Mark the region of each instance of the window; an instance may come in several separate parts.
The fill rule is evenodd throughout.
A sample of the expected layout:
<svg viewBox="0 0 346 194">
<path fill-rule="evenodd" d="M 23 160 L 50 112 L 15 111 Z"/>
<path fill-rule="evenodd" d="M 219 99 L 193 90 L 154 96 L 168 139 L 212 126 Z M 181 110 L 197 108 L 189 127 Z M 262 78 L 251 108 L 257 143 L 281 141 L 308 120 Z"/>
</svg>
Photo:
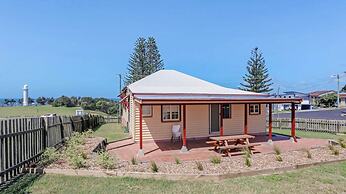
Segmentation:
<svg viewBox="0 0 346 194">
<path fill-rule="evenodd" d="M 161 110 L 162 110 L 162 114 L 161 117 L 163 122 L 170 121 L 180 121 L 180 105 L 162 105 Z"/>
<path fill-rule="evenodd" d="M 221 118 L 231 118 L 231 104 L 223 104 L 222 107 L 222 115 L 223 117 Z"/>
<path fill-rule="evenodd" d="M 152 106 L 150 105 L 142 105 L 142 116 L 145 117 L 152 117 Z"/>
<path fill-rule="evenodd" d="M 250 104 L 249 107 L 249 114 L 252 115 L 257 115 L 261 114 L 260 104 Z"/>
</svg>

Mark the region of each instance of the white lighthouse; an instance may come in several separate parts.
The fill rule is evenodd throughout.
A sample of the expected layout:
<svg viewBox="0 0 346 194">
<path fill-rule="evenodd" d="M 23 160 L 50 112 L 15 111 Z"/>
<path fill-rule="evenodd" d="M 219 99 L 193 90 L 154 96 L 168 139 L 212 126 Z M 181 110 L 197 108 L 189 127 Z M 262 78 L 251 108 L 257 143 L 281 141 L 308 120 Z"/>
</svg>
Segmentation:
<svg viewBox="0 0 346 194">
<path fill-rule="evenodd" d="M 26 83 L 23 87 L 23 106 L 28 106 L 28 86 Z"/>
</svg>

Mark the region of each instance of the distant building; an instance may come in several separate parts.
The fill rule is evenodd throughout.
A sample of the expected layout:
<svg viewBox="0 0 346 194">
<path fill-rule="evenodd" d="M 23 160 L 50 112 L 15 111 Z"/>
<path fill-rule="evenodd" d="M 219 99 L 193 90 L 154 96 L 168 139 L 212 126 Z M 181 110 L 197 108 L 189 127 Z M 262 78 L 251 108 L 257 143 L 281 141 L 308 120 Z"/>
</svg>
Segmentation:
<svg viewBox="0 0 346 194">
<path fill-rule="evenodd" d="M 322 97 L 329 94 L 335 94 L 337 93 L 333 90 L 320 90 L 322 91 L 318 91 L 310 92 L 309 97 L 310 95 L 310 104 L 314 106 L 317 106 L 318 104 L 318 100 Z"/>
<path fill-rule="evenodd" d="M 346 93 L 340 93 L 340 107 L 346 107 Z"/>
<path fill-rule="evenodd" d="M 27 98 L 29 98 L 28 94 L 29 96 L 28 90 L 28 86 L 26 83 L 23 87 L 23 106 L 28 106 L 29 102 L 28 103 L 29 99 Z"/>
<path fill-rule="evenodd" d="M 295 109 L 300 110 L 308 110 L 312 109 L 312 105 L 310 103 L 310 98 L 309 94 L 304 93 L 295 91 L 287 91 L 285 92 L 284 92 L 277 97 L 282 98 L 300 98 L 303 100 L 301 104 L 297 104 L 295 108 Z M 291 104 L 279 104 L 277 107 L 277 109 L 281 111 L 284 110 L 290 110 L 291 108 Z"/>
</svg>

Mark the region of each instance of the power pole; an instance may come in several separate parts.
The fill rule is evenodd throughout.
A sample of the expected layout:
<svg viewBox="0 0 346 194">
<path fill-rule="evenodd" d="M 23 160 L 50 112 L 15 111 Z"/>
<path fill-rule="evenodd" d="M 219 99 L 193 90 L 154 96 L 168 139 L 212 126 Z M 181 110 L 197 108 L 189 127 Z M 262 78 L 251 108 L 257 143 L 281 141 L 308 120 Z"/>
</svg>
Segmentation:
<svg viewBox="0 0 346 194">
<path fill-rule="evenodd" d="M 337 106 L 339 109 L 340 100 L 339 102 L 340 94 L 340 76 L 341 75 L 337 74 Z"/>
<path fill-rule="evenodd" d="M 340 104 L 340 74 L 335 74 L 337 75 L 332 75 L 332 77 L 337 79 L 337 108 L 341 107 L 339 106 Z M 345 72 L 342 73 L 345 74 L 346 74 L 346 70 Z"/>
<path fill-rule="evenodd" d="M 277 118 L 279 118 L 279 104 L 276 105 L 277 109 L 276 112 L 277 110 Z M 280 94 L 279 91 L 280 93 L 280 86 L 279 86 L 277 91 L 277 95 L 279 98 Z"/>
</svg>

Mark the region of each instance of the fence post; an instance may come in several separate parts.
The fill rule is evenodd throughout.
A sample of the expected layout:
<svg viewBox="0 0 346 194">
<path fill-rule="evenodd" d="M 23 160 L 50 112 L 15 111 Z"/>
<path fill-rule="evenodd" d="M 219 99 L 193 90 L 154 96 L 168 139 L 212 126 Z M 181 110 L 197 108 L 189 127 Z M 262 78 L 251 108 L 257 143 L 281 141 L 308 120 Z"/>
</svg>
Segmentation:
<svg viewBox="0 0 346 194">
<path fill-rule="evenodd" d="M 61 116 L 58 116 L 58 117 L 60 124 L 60 128 L 61 140 L 59 140 L 59 142 L 64 143 L 65 136 L 64 135 L 64 128 L 63 121 Z"/>
<path fill-rule="evenodd" d="M 46 141 L 48 141 L 47 137 L 48 133 L 48 126 L 49 128 L 48 124 L 49 126 L 48 121 L 48 117 L 43 117 L 42 121 L 43 123 L 43 132 L 42 137 L 43 149 L 46 149 L 47 147 L 48 142 Z"/>
<path fill-rule="evenodd" d="M 336 133 L 340 133 L 340 121 L 337 121 L 336 125 L 337 124 L 336 130 L 337 129 Z"/>
<path fill-rule="evenodd" d="M 279 118 L 279 127 L 280 131 L 282 128 L 281 123 L 282 125 L 281 121 L 281 118 Z"/>
</svg>

